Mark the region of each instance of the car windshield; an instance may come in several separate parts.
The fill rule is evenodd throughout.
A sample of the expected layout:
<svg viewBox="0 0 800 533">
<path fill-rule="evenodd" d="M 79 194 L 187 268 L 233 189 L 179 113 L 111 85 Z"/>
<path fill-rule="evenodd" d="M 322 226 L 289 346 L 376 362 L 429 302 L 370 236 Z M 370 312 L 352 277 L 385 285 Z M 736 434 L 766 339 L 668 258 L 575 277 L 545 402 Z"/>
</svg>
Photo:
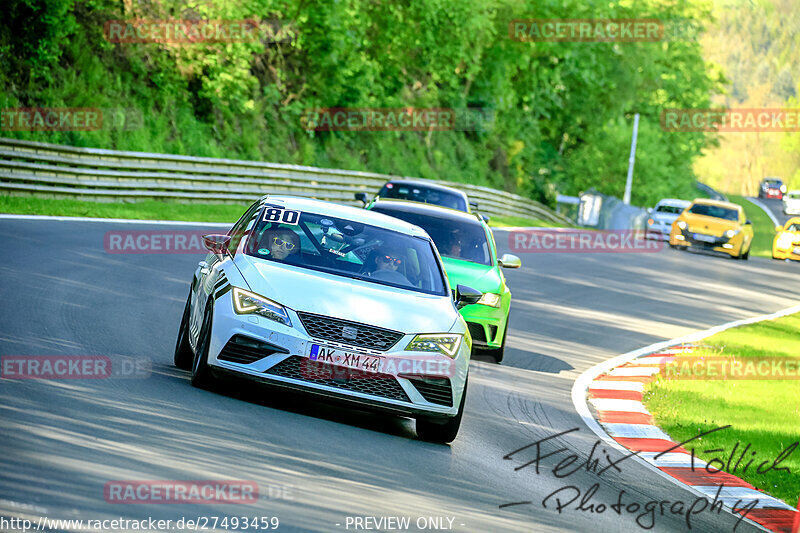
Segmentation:
<svg viewBox="0 0 800 533">
<path fill-rule="evenodd" d="M 714 205 L 704 204 L 693 204 L 689 210 L 689 212 L 693 214 L 735 221 L 739 218 L 737 210 Z"/>
<path fill-rule="evenodd" d="M 660 205 L 656 208 L 656 212 L 660 213 L 673 214 L 679 214 L 683 211 L 683 207 L 674 206 L 670 205 Z"/>
<path fill-rule="evenodd" d="M 380 284 L 403 288 L 430 294 L 446 295 L 446 287 L 442 270 L 429 241 L 383 228 L 315 213 L 293 211 L 265 205 L 244 247 L 245 254 L 262 259 Z"/>
<path fill-rule="evenodd" d="M 795 223 L 788 226 L 784 229 L 784 231 L 791 232 L 800 232 L 800 223 Z"/>
<path fill-rule="evenodd" d="M 465 221 L 401 211 L 377 204 L 373 210 L 407 221 L 422 228 L 431 236 L 440 254 L 444 257 L 463 260 L 484 265 L 491 265 L 492 263 L 488 241 L 483 226 L 477 221 Z"/>
<path fill-rule="evenodd" d="M 784 197 L 787 199 L 792 199 L 790 200 L 800 199 L 800 192 L 791 192 Z"/>
<path fill-rule="evenodd" d="M 444 191 L 434 188 L 429 188 L 418 185 L 400 184 L 391 182 L 384 185 L 378 194 L 378 197 L 408 200 L 418 202 L 432 204 L 446 207 L 462 211 L 468 211 L 466 203 L 464 199 L 461 195 Z"/>
<path fill-rule="evenodd" d="M 781 180 L 766 180 L 765 179 L 764 184 L 769 187 L 779 187 L 783 184 Z"/>
</svg>

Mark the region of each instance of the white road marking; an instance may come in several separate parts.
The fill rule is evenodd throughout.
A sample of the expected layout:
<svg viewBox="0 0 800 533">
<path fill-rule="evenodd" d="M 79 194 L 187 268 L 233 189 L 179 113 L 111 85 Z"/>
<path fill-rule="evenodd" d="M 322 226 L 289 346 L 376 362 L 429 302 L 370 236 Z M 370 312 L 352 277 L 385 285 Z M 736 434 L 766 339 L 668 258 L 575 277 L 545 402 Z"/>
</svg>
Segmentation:
<svg viewBox="0 0 800 533">
<path fill-rule="evenodd" d="M 640 401 L 632 400 L 615 399 L 593 398 L 588 401 L 599 411 L 611 411 L 634 412 L 650 414 Z"/>
<path fill-rule="evenodd" d="M 672 440 L 669 436 L 659 428 L 653 425 L 645 424 L 611 423 L 604 423 L 603 426 L 610 435 L 614 437 L 629 438 L 657 439 Z"/>
</svg>

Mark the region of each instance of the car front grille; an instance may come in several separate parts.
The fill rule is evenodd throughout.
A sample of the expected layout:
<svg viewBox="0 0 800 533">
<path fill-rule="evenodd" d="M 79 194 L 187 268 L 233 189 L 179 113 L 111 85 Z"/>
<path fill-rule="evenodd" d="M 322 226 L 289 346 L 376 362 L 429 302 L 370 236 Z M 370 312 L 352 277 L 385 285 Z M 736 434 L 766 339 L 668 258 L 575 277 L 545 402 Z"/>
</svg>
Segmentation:
<svg viewBox="0 0 800 533">
<path fill-rule="evenodd" d="M 474 343 L 480 343 L 485 344 L 487 341 L 486 337 L 485 330 L 482 324 L 470 322 L 466 322 L 471 336 Z"/>
<path fill-rule="evenodd" d="M 242 364 L 250 364 L 276 353 L 286 353 L 286 351 L 277 347 L 271 345 L 242 335 L 234 335 L 226 344 L 220 353 L 217 357 L 218 360 L 227 361 Z"/>
<path fill-rule="evenodd" d="M 400 332 L 329 317 L 307 313 L 298 313 L 304 327 L 312 337 L 380 351 L 385 351 L 397 344 L 404 335 Z"/>
<path fill-rule="evenodd" d="M 267 370 L 266 374 L 284 377 L 370 395 L 407 402 L 411 401 L 395 377 L 391 375 L 378 373 L 366 375 L 360 374 L 356 371 L 348 371 L 353 375 L 359 375 L 351 378 L 345 377 L 339 378 L 329 377 L 342 371 L 346 377 L 348 369 L 315 361 L 299 356 L 291 356 L 280 363 Z"/>
<path fill-rule="evenodd" d="M 451 407 L 453 405 L 451 384 L 450 380 L 446 378 L 432 379 L 426 379 L 414 378 L 408 377 L 413 385 L 428 402 Z"/>
</svg>

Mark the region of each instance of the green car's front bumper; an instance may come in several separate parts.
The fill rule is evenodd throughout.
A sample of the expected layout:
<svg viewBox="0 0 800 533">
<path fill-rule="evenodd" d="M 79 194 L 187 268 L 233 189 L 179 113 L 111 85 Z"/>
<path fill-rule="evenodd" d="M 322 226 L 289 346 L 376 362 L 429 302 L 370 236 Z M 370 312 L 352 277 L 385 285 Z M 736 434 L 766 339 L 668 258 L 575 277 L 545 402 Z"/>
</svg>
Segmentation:
<svg viewBox="0 0 800 533">
<path fill-rule="evenodd" d="M 467 323 L 474 347 L 483 348 L 500 348 L 503 344 L 507 327 L 511 296 L 507 290 L 501 297 L 501 307 L 496 308 L 481 304 L 470 305 L 461 309 L 461 314 Z"/>
<path fill-rule="evenodd" d="M 500 348 L 503 344 L 507 326 L 511 295 L 499 266 L 495 265 L 482 265 L 465 261 L 444 257 L 443 261 L 451 286 L 464 285 L 485 293 L 495 294 L 499 296 L 499 307 L 481 304 L 468 305 L 460 310 L 461 314 L 467 323 L 474 346 L 478 348 Z"/>
</svg>

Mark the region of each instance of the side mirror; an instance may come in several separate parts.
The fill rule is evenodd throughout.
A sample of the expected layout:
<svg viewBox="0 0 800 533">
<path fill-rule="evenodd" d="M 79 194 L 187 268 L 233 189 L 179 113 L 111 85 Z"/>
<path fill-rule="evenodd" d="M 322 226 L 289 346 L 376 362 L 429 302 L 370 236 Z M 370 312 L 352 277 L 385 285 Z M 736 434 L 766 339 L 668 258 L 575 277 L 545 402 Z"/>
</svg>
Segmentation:
<svg viewBox="0 0 800 533">
<path fill-rule="evenodd" d="M 365 207 L 368 203 L 368 200 L 367 193 L 363 192 L 356 192 L 354 195 L 355 199 L 361 202 Z"/>
<path fill-rule="evenodd" d="M 521 261 L 519 257 L 515 255 L 511 254 L 503 254 L 503 256 L 498 259 L 500 266 L 504 268 L 521 268 Z"/>
<path fill-rule="evenodd" d="M 228 248 L 231 238 L 230 236 L 218 234 L 203 235 L 204 244 L 207 249 L 221 258 L 224 255 L 228 254 Z"/>
<path fill-rule="evenodd" d="M 752 225 L 752 224 L 751 220 L 747 219 L 745 223 L 745 225 Z"/>
<path fill-rule="evenodd" d="M 472 209 L 477 210 L 478 208 L 478 202 L 474 201 L 470 201 L 469 204 Z"/>
<path fill-rule="evenodd" d="M 483 221 L 487 223 L 490 221 L 490 217 L 489 216 L 484 214 L 481 214 L 479 215 Z"/>
<path fill-rule="evenodd" d="M 467 286 L 459 284 L 456 288 L 455 295 L 455 300 L 457 309 L 460 309 L 468 305 L 477 304 L 483 295 L 483 293 Z"/>
<path fill-rule="evenodd" d="M 775 227 L 775 231 L 777 232 L 781 232 L 783 230 L 783 226 L 779 225 L 776 225 Z"/>
</svg>

